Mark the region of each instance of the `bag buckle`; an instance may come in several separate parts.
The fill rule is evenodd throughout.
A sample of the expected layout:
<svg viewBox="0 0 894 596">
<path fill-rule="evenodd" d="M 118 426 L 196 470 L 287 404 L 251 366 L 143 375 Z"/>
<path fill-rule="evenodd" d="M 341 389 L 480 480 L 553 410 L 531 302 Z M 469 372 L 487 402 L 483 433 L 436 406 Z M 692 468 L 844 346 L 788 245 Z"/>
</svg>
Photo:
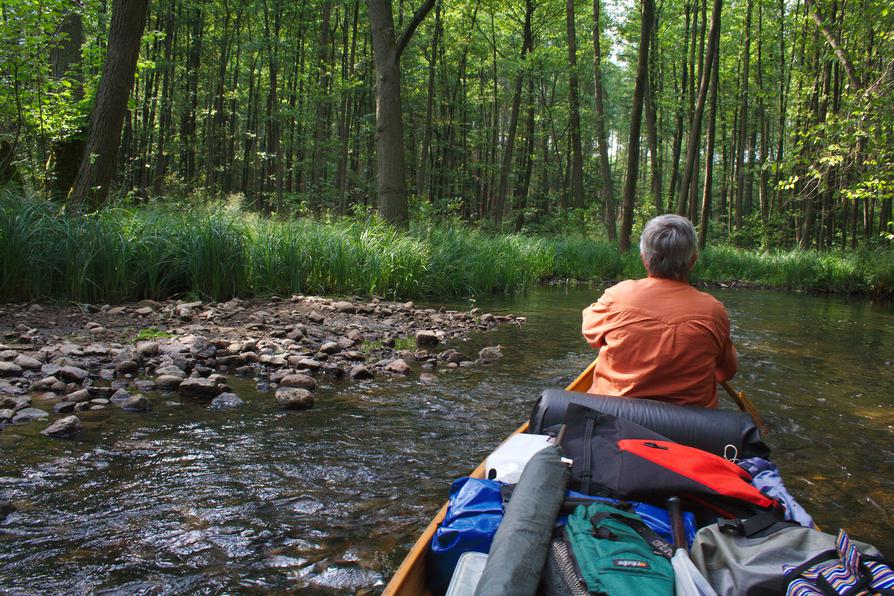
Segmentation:
<svg viewBox="0 0 894 596">
<path fill-rule="evenodd" d="M 717 522 L 718 528 L 723 534 L 731 534 L 742 535 L 744 532 L 744 527 L 741 519 L 734 519 L 718 518 Z"/>
</svg>

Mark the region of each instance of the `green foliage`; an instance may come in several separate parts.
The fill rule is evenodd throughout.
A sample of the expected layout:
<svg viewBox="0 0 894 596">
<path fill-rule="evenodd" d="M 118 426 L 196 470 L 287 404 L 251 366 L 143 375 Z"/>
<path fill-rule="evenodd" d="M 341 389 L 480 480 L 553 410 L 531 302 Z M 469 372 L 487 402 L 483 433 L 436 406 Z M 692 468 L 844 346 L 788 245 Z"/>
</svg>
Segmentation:
<svg viewBox="0 0 894 596">
<path fill-rule="evenodd" d="M 132 341 L 144 341 L 160 339 L 174 337 L 174 334 L 164 331 L 154 327 L 149 327 L 140 329 Z"/>
<path fill-rule="evenodd" d="M 450 297 L 522 291 L 546 279 L 598 281 L 642 277 L 645 273 L 636 250 L 620 255 L 612 244 L 577 234 L 544 235 L 492 234 L 456 223 L 415 222 L 409 231 L 394 229 L 373 216 L 364 222 L 346 218 L 280 220 L 218 205 L 191 209 L 154 207 L 108 209 L 88 216 L 68 212 L 51 203 L 7 191 L 0 196 L 0 300 L 47 298 L 91 302 L 160 299 L 183 295 L 222 300 L 235 296 L 305 293 L 378 295 L 397 298 L 420 297 Z M 693 279 L 708 282 L 740 281 L 790 289 L 855 293 L 888 293 L 894 289 L 894 251 L 886 249 L 853 253 L 785 251 L 757 252 L 719 245 L 703 252 Z"/>
</svg>

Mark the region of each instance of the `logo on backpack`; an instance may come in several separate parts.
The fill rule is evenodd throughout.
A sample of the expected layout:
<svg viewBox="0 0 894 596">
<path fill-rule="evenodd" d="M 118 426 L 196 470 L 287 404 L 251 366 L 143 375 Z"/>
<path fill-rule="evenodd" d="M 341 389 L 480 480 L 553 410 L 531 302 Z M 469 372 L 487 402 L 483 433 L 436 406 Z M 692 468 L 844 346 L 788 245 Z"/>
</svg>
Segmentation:
<svg viewBox="0 0 894 596">
<path fill-rule="evenodd" d="M 645 561 L 628 559 L 612 559 L 613 566 L 621 568 L 629 568 L 648 569 L 652 569 L 649 563 Z"/>
</svg>

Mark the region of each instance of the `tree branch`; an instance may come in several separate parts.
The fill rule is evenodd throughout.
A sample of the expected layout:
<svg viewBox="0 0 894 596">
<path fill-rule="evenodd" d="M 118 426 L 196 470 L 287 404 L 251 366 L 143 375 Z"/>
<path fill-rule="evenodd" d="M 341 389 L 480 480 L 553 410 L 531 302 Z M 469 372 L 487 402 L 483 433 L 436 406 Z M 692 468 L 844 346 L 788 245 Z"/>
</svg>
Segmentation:
<svg viewBox="0 0 894 596">
<path fill-rule="evenodd" d="M 426 0 L 423 4 L 415 13 L 412 19 L 405 30 L 398 39 L 395 51 L 395 60 L 399 62 L 402 52 L 408 44 L 418 27 L 430 11 L 434 6 L 436 0 Z"/>
<path fill-rule="evenodd" d="M 836 56 L 844 69 L 851 84 L 857 90 L 862 89 L 862 84 L 858 77 L 845 49 L 825 24 L 823 18 L 819 13 L 814 0 L 806 0 L 810 15 L 829 44 L 832 48 Z"/>
</svg>

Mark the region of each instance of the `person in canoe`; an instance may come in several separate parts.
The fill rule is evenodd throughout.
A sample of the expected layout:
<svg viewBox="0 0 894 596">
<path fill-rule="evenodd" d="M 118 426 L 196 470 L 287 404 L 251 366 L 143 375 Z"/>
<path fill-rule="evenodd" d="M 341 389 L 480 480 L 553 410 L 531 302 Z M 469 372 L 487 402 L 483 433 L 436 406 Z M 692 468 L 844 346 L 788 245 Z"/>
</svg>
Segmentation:
<svg viewBox="0 0 894 596">
<path fill-rule="evenodd" d="M 642 261 L 648 273 L 648 278 L 625 281 L 607 289 L 598 300 L 583 311 L 582 333 L 591 347 L 600 349 L 590 393 L 608 395 L 655 398 L 680 404 L 718 407 L 716 383 L 730 380 L 737 372 L 738 356 L 731 338 L 728 315 L 721 301 L 689 285 L 689 274 L 698 257 L 696 233 L 690 221 L 678 215 L 661 215 L 649 221 L 642 232 L 640 247 Z"/>
</svg>

